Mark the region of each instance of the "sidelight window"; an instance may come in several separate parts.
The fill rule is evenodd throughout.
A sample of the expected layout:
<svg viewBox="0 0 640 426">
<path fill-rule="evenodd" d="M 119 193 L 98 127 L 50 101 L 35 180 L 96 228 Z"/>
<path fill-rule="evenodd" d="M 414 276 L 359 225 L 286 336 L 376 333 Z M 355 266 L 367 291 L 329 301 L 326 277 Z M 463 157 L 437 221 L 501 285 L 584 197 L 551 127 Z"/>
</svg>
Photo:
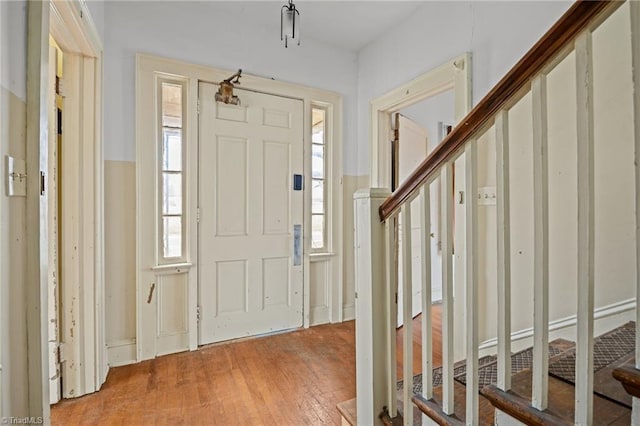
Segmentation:
<svg viewBox="0 0 640 426">
<path fill-rule="evenodd" d="M 159 253 L 160 263 L 174 262 L 185 258 L 185 181 L 184 176 L 185 130 L 184 126 L 186 85 L 182 82 L 159 80 L 160 109 L 160 125 L 159 140 L 160 150 L 159 181 L 160 196 L 159 215 L 160 220 L 159 227 Z"/>
<path fill-rule="evenodd" d="M 327 109 L 315 107 L 312 110 L 312 139 L 311 152 L 312 156 L 311 165 L 311 195 L 312 199 L 311 214 L 311 234 L 312 250 L 317 251 L 325 251 L 327 247 L 327 163 L 326 158 L 327 152 Z"/>
</svg>

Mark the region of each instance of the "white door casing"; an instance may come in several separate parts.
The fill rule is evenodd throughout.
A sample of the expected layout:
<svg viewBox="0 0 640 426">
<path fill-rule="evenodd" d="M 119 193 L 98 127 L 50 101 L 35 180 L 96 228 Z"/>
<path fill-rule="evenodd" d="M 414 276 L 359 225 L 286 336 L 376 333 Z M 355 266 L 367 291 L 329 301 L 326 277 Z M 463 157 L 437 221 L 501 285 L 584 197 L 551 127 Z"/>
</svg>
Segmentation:
<svg viewBox="0 0 640 426">
<path fill-rule="evenodd" d="M 299 100 L 243 90 L 235 91 L 241 100 L 241 106 L 228 105 L 214 101 L 217 85 L 201 82 L 198 89 L 201 106 L 199 125 L 199 305 L 200 309 L 199 344 L 204 344 L 303 326 L 303 191 L 293 189 L 293 174 L 303 175 L 303 102 Z"/>
<path fill-rule="evenodd" d="M 50 193 L 47 200 L 48 216 L 48 303 L 48 339 L 49 373 L 50 389 L 49 393 L 50 403 L 53 404 L 59 401 L 61 397 L 60 368 L 58 353 L 59 344 L 58 279 L 59 274 L 58 267 L 58 205 L 57 176 L 58 163 L 57 156 L 58 135 L 56 87 L 57 50 L 55 46 L 49 45 L 49 100 L 48 104 L 49 120 L 49 143 L 48 147 L 49 153 L 47 176 L 47 187 Z"/>
</svg>

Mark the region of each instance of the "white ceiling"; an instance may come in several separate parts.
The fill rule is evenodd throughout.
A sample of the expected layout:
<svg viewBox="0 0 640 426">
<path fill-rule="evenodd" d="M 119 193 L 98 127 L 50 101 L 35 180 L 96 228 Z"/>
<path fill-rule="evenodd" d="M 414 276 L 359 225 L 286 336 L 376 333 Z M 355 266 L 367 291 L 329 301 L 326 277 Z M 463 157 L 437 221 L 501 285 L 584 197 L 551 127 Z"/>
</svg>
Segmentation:
<svg viewBox="0 0 640 426">
<path fill-rule="evenodd" d="M 368 1 L 298 0 L 294 2 L 300 13 L 301 19 L 301 39 L 303 45 L 306 38 L 317 40 L 332 46 L 356 52 L 397 25 L 401 25 L 404 20 L 425 3 L 424 1 Z M 217 1 L 211 3 L 213 7 L 235 16 L 239 16 L 248 23 L 265 27 L 279 36 L 280 26 L 280 9 L 288 0 L 276 1 Z"/>
</svg>

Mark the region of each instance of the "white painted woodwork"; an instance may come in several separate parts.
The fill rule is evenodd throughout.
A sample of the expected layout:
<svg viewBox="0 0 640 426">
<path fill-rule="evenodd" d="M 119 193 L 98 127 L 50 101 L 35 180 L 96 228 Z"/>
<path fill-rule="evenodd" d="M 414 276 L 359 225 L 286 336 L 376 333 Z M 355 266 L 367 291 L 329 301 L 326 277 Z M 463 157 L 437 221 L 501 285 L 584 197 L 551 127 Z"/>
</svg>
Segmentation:
<svg viewBox="0 0 640 426">
<path fill-rule="evenodd" d="M 428 146 L 428 131 L 423 126 L 404 116 L 399 115 L 397 124 L 398 132 L 398 152 L 399 162 L 398 166 L 399 182 L 404 182 L 408 177 L 427 156 Z M 412 272 L 411 278 L 412 282 L 411 290 L 412 294 L 412 318 L 422 312 L 422 260 L 420 247 L 421 235 L 420 221 L 413 221 L 410 230 L 412 238 L 411 252 Z M 408 203 L 411 207 L 413 217 L 420 217 L 421 205 L 420 195 Z M 404 257 L 404 246 L 402 242 L 402 236 L 405 232 L 401 232 L 400 241 L 400 249 L 398 253 L 398 261 L 401 265 Z M 403 326 L 404 322 L 403 305 L 398 304 L 398 326 Z M 400 285 L 397 297 L 402 300 L 404 288 Z M 403 282 L 404 271 L 400 268 L 398 282 Z M 404 227 L 402 219 L 399 224 L 400 230 Z"/>
<path fill-rule="evenodd" d="M 103 329 L 105 320 L 102 308 L 103 288 L 101 262 L 95 261 L 101 257 L 100 229 L 101 213 L 96 207 L 96 197 L 101 196 L 101 177 L 96 176 L 95 168 L 84 165 L 94 165 L 101 157 L 101 150 L 95 146 L 97 128 L 95 122 L 96 107 L 93 101 L 97 82 L 95 75 L 97 65 L 95 59 L 67 52 L 63 61 L 64 68 L 63 73 L 66 79 L 63 120 L 63 140 L 60 153 L 62 173 L 60 179 L 61 204 L 60 217 L 62 231 L 60 252 L 61 306 L 65 309 L 61 313 L 61 322 L 68 325 L 61 329 L 61 340 L 65 346 L 65 361 L 62 365 L 62 393 L 64 398 L 80 396 L 98 390 L 106 378 L 103 352 L 105 343 Z"/>
<path fill-rule="evenodd" d="M 399 114 L 397 123 L 399 144 L 398 149 L 398 169 L 399 177 L 398 181 L 400 185 L 405 182 L 409 176 L 426 157 L 428 148 L 428 131 L 424 127 L 407 117 Z"/>
<path fill-rule="evenodd" d="M 442 409 L 447 414 L 454 414 L 454 380 L 453 376 L 454 358 L 454 309 L 453 286 L 453 197 L 453 165 L 450 161 L 442 167 L 440 174 L 442 189 L 441 193 L 442 221 L 442 283 L 443 300 L 442 317 L 442 365 L 443 382 Z"/>
<path fill-rule="evenodd" d="M 413 395 L 413 336 L 412 305 L 413 297 L 412 293 L 413 279 L 412 280 L 411 237 L 412 232 L 411 225 L 411 203 L 408 202 L 403 205 L 401 210 L 402 228 L 402 235 L 401 240 L 403 257 L 402 258 L 402 278 L 403 294 L 402 298 L 403 312 L 403 379 L 404 383 L 403 390 L 403 419 L 405 425 L 413 425 L 413 405 L 411 398 Z"/>
<path fill-rule="evenodd" d="M 81 135 L 79 131 L 70 131 L 70 129 L 78 129 L 81 111 L 80 98 L 80 81 L 68 78 L 63 119 L 63 141 L 60 154 L 62 171 L 60 180 L 61 202 L 61 226 L 63 230 L 60 253 L 61 259 L 61 303 L 65 310 L 61 313 L 62 329 L 61 338 L 65 345 L 65 361 L 62 365 L 63 385 L 63 398 L 70 398 L 82 395 L 82 380 L 81 343 L 82 311 L 80 302 L 83 298 L 81 283 L 83 279 L 81 265 L 82 253 L 76 249 L 82 237 L 80 207 L 82 203 L 82 169 L 78 166 L 81 162 Z M 69 76 L 73 73 L 78 76 L 82 59 L 77 55 L 69 54 L 64 56 L 64 75 Z"/>
<path fill-rule="evenodd" d="M 533 195 L 534 203 L 534 326 L 532 406 L 539 410 L 547 409 L 548 397 L 548 324 L 549 320 L 548 307 L 548 281 L 549 273 L 548 250 L 548 185 L 547 110 L 546 75 L 539 75 L 532 82 L 533 159 L 534 189 Z"/>
<path fill-rule="evenodd" d="M 48 98 L 47 94 L 48 78 L 49 40 L 49 6 L 47 2 L 27 3 L 27 26 L 29 30 L 27 36 L 27 127 L 26 135 L 27 195 L 26 204 L 27 258 L 26 293 L 26 311 L 28 358 L 28 376 L 23 384 L 28 390 L 28 415 L 42 417 L 46 425 L 50 420 L 49 397 L 49 375 L 47 341 L 48 274 L 47 263 L 48 255 L 47 220 L 47 193 L 41 194 L 40 179 L 41 173 L 46 173 L 48 165 Z"/>
<path fill-rule="evenodd" d="M 357 415 L 358 425 L 368 425 L 381 424 L 378 416 L 384 406 L 388 406 L 389 388 L 397 386 L 395 382 L 389 382 L 389 353 L 391 347 L 395 348 L 395 325 L 388 315 L 380 314 L 387 312 L 390 304 L 386 270 L 385 252 L 389 242 L 385 234 L 385 226 L 379 219 L 379 207 L 390 194 L 389 190 L 373 188 L 360 190 L 354 194 L 355 246 L 356 332 L 356 375 Z"/>
<path fill-rule="evenodd" d="M 149 218 L 157 216 L 156 184 L 157 178 L 156 161 L 157 157 L 155 88 L 154 83 L 158 77 L 171 76 L 172 80 L 184 82 L 188 85 L 186 113 L 188 128 L 198 129 L 197 99 L 199 81 L 221 81 L 234 72 L 143 54 L 136 54 L 136 101 L 136 286 L 136 344 L 137 360 L 151 359 L 157 355 L 157 332 L 158 312 L 154 297 L 151 304 L 146 303 L 152 286 L 156 281 L 156 256 L 157 226 Z M 336 93 L 247 74 L 243 74 L 243 85 L 257 91 L 303 100 L 304 111 L 309 112 L 313 106 L 326 107 L 330 124 L 327 133 L 330 138 L 327 153 L 327 174 L 332 180 L 331 188 L 327 192 L 331 226 L 326 230 L 329 243 L 326 253 L 311 253 L 311 239 L 304 240 L 303 261 L 303 321 L 305 328 L 311 324 L 311 283 L 310 264 L 316 262 L 328 262 L 330 270 L 330 322 L 354 319 L 353 282 L 347 282 L 347 287 L 343 289 L 343 246 L 353 246 L 343 244 L 342 117 L 342 97 Z M 187 202 L 186 211 L 188 247 L 187 263 L 191 265 L 188 274 L 188 307 L 189 329 L 184 341 L 173 350 L 197 349 L 199 336 L 197 322 L 199 264 L 195 261 L 200 250 L 197 237 L 198 167 L 198 147 L 197 132 L 187 129 L 187 150 L 185 154 L 188 186 L 185 195 Z M 128 353 L 129 335 L 115 340 L 114 353 L 121 359 L 120 354 Z M 311 157 L 306 155 L 303 168 L 306 183 L 311 181 Z M 304 194 L 304 212 L 311 212 L 311 194 Z M 309 149 L 311 142 L 311 130 L 302 135 L 303 145 Z M 311 113 L 303 115 L 303 129 L 311 129 Z M 310 235 L 311 228 L 310 219 L 303 222 L 303 234 Z M 325 319 L 322 308 L 316 312 Z"/>
<path fill-rule="evenodd" d="M 330 262 L 327 260 L 317 260 L 310 263 L 310 281 L 314 284 L 310 286 L 311 290 L 310 299 L 310 307 L 311 311 L 309 320 L 311 325 L 320 324 L 330 322 L 331 316 L 330 308 L 331 306 L 330 299 L 331 295 L 330 276 Z"/>
<path fill-rule="evenodd" d="M 47 210 L 48 255 L 48 344 L 50 390 L 50 403 L 53 404 L 59 401 L 61 397 L 60 368 L 58 357 L 59 334 L 58 289 L 58 279 L 59 275 L 58 266 L 58 204 L 57 175 L 58 170 L 57 157 L 58 144 L 57 113 L 55 86 L 57 61 L 57 50 L 55 46 L 49 44 L 49 53 L 48 114 L 49 126 L 48 143 L 49 157 L 47 172 L 47 185 L 48 189 Z"/>
<path fill-rule="evenodd" d="M 449 193 L 452 198 L 452 243 L 451 248 L 453 288 L 451 294 L 453 298 L 452 312 L 454 312 L 452 330 L 457 330 L 453 334 L 453 349 L 452 362 L 459 362 L 466 359 L 466 337 L 464 332 L 466 325 L 465 313 L 466 307 L 465 295 L 466 275 L 466 261 L 465 257 L 466 235 L 463 226 L 458 226 L 454 224 L 464 224 L 466 220 L 466 209 L 465 204 L 467 200 L 473 197 L 466 189 L 466 161 L 463 150 L 454 154 L 451 160 L 453 170 L 452 174 L 453 188 Z M 444 256 L 444 250 L 441 255 Z"/>
<path fill-rule="evenodd" d="M 636 269 L 635 274 L 636 306 L 640 305 L 640 3 L 629 1 L 630 11 L 631 48 L 632 68 L 633 94 L 633 122 L 635 187 L 635 249 Z M 640 368 L 640 309 L 636 309 L 636 327 L 635 364 L 636 368 Z M 634 408 L 633 413 L 640 421 L 640 413 L 638 400 L 634 398 Z"/>
<path fill-rule="evenodd" d="M 62 324 L 69 324 L 69 327 L 60 328 L 60 338 L 64 343 L 62 372 L 63 396 L 78 396 L 97 391 L 105 381 L 108 370 L 106 348 L 106 323 L 104 307 L 105 295 L 103 261 L 104 246 L 103 213 L 102 85 L 102 44 L 95 25 L 85 3 L 75 0 L 67 2 L 44 2 L 49 11 L 46 46 L 49 46 L 49 32 L 53 35 L 64 54 L 63 68 L 63 93 L 65 104 L 62 127 L 64 132 L 62 150 L 48 159 L 50 169 L 60 157 L 64 172 L 56 183 L 62 194 L 58 220 L 61 227 L 60 245 L 57 255 L 61 261 L 58 277 L 62 311 L 58 314 Z M 56 188 L 47 185 L 48 197 L 56 197 Z M 46 181 L 51 182 L 53 176 L 48 176 Z"/>
<path fill-rule="evenodd" d="M 385 261 L 386 283 L 385 287 L 386 299 L 385 297 L 387 318 L 386 329 L 387 333 L 386 340 L 386 358 L 387 364 L 385 367 L 387 374 L 387 383 L 392 384 L 388 386 L 387 405 L 391 418 L 396 417 L 397 413 L 397 386 L 392 385 L 397 383 L 397 354 L 396 350 L 397 340 L 396 338 L 397 334 L 396 326 L 398 314 L 398 258 L 397 254 L 399 250 L 398 245 L 398 220 L 397 216 L 393 216 L 385 221 Z"/>
<path fill-rule="evenodd" d="M 391 187 L 391 159 L 389 147 L 389 137 L 391 129 L 391 121 L 390 114 L 397 111 L 448 90 L 454 89 L 455 103 L 455 120 L 460 120 L 470 111 L 472 102 L 471 91 L 471 54 L 467 53 L 457 57 L 398 87 L 371 102 L 371 112 L 370 181 L 372 186 L 381 187 Z"/>
<path fill-rule="evenodd" d="M 498 332 L 497 337 L 498 355 L 497 386 L 506 392 L 511 389 L 511 261 L 510 230 L 509 161 L 509 130 L 508 113 L 505 109 L 496 114 L 495 122 L 496 140 L 497 216 L 497 277 L 498 299 Z"/>
<path fill-rule="evenodd" d="M 430 234 L 431 224 L 431 203 L 430 184 L 425 184 L 421 189 L 420 197 L 421 201 L 420 227 L 421 231 L 420 236 L 421 257 L 423 261 L 421 265 L 422 277 L 422 304 L 423 308 L 422 323 L 422 374 L 423 378 L 422 383 L 422 396 L 426 399 L 431 399 L 433 395 L 432 334 L 432 323 L 431 319 L 432 311 L 431 248 L 431 238 Z"/>
<path fill-rule="evenodd" d="M 303 191 L 293 191 L 293 174 L 303 174 L 303 104 L 298 100 L 246 91 L 237 91 L 242 100 L 242 106 L 226 105 L 213 100 L 218 86 L 208 83 L 200 83 L 200 130 L 199 134 L 200 186 L 199 260 L 200 264 L 200 345 L 303 326 L 303 300 L 302 229 L 300 233 L 298 264 L 294 254 L 294 225 L 303 226 Z"/>
<path fill-rule="evenodd" d="M 594 284 L 595 226 L 594 215 L 595 209 L 594 160 L 594 118 L 593 95 L 593 67 L 591 31 L 584 31 L 575 41 L 576 57 L 577 133 L 578 137 L 577 160 L 577 181 L 578 215 L 577 219 L 578 235 L 578 286 L 576 360 L 575 372 L 576 376 L 575 414 L 575 424 L 592 424 L 593 410 L 593 336 Z"/>
<path fill-rule="evenodd" d="M 466 347 L 467 351 L 466 366 L 466 410 L 465 421 L 467 425 L 478 425 L 478 296 L 478 207 L 476 196 L 468 197 L 465 205 L 466 209 L 465 231 L 466 235 L 465 253 L 466 263 Z M 478 190 L 477 141 L 471 140 L 465 145 L 465 177 L 467 194 L 477 194 Z"/>
</svg>

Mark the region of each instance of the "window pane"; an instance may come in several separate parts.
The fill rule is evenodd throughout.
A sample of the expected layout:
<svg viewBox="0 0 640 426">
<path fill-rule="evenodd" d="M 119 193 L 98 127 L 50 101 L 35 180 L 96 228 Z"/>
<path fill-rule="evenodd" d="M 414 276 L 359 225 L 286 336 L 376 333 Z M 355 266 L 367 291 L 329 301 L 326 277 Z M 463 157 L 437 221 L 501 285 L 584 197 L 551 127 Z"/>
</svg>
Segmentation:
<svg viewBox="0 0 640 426">
<path fill-rule="evenodd" d="M 324 144 L 325 116 L 325 111 L 321 109 L 312 109 L 312 143 Z"/>
<path fill-rule="evenodd" d="M 182 171 L 182 151 L 181 130 L 163 128 L 164 135 L 163 140 L 163 161 L 162 168 L 166 171 Z"/>
<path fill-rule="evenodd" d="M 162 208 L 162 214 L 182 214 L 182 173 L 163 173 Z"/>
<path fill-rule="evenodd" d="M 324 235 L 325 219 L 324 215 L 312 215 L 312 249 L 318 249 L 323 248 L 325 244 L 324 241 Z"/>
<path fill-rule="evenodd" d="M 170 127 L 182 127 L 182 86 L 177 84 L 162 83 L 162 125 Z"/>
<path fill-rule="evenodd" d="M 312 213 L 324 213 L 324 182 L 320 180 L 320 181 L 316 180 L 312 180 Z"/>
<path fill-rule="evenodd" d="M 320 145 L 312 145 L 312 178 L 324 178 L 324 146 Z"/>
<path fill-rule="evenodd" d="M 163 252 L 165 258 L 182 257 L 182 217 L 163 217 Z"/>
</svg>

